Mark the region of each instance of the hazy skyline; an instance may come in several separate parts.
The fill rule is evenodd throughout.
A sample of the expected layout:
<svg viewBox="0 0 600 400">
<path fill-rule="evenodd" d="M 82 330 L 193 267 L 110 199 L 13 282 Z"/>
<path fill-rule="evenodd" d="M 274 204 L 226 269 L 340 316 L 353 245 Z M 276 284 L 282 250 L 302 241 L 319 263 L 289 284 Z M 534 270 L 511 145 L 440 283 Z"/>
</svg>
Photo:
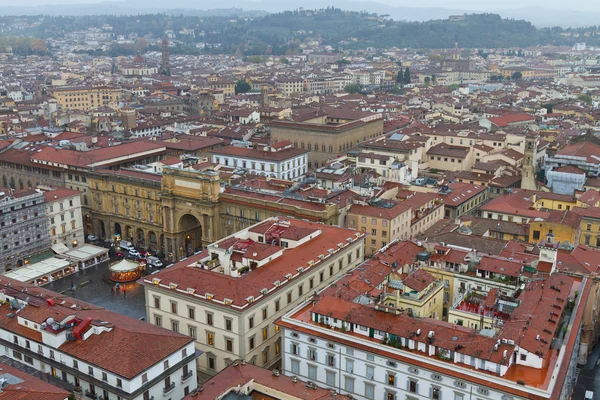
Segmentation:
<svg viewBox="0 0 600 400">
<path fill-rule="evenodd" d="M 536 7 L 541 7 L 547 9 L 556 9 L 576 11 L 600 10 L 600 2 L 585 0 L 574 0 L 567 2 L 556 0 L 505 0 L 501 2 L 482 2 L 478 0 L 456 0 L 450 3 L 446 0 L 423 0 L 417 3 L 397 0 L 367 0 L 365 1 L 348 1 L 349 5 L 353 3 L 377 3 L 397 7 L 422 8 L 437 7 L 446 9 L 492 11 L 506 9 L 514 9 Z M 0 6 L 21 6 L 60 5 L 94 3 L 117 3 L 121 6 L 126 6 L 130 3 L 140 4 L 136 1 L 124 0 L 112 0 L 108 1 L 98 0 L 22 0 L 17 3 L 13 0 L 0 0 Z M 295 1 L 284 0 L 280 2 L 280 8 L 285 9 L 292 9 L 305 6 L 313 8 L 315 2 L 299 0 Z M 243 2 L 248 10 L 254 8 L 259 9 L 263 2 L 259 0 L 245 0 L 236 2 L 236 6 Z M 185 1 L 187 8 L 207 8 L 207 2 L 201 1 Z M 210 2 L 210 8 L 229 8 L 228 3 L 216 3 Z M 329 2 L 323 1 L 321 6 L 326 7 Z M 179 8 L 181 2 L 175 1 Z"/>
</svg>

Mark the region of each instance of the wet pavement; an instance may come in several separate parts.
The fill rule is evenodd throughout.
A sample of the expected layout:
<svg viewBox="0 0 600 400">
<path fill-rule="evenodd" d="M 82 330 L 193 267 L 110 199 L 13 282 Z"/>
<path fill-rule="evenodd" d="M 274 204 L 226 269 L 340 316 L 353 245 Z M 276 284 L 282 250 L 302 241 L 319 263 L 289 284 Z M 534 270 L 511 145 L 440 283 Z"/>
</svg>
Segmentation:
<svg viewBox="0 0 600 400">
<path fill-rule="evenodd" d="M 586 365 L 578 365 L 578 376 L 576 386 L 573 393 L 572 400 L 583 400 L 585 397 L 585 391 L 590 390 L 594 392 L 594 399 L 599 398 L 600 394 L 600 345 L 597 344 L 589 355 Z"/>
<path fill-rule="evenodd" d="M 104 308 L 137 319 L 145 317 L 145 300 L 143 287 L 136 282 L 121 284 L 121 288 L 118 292 L 114 290 L 114 283 L 109 280 L 109 262 L 105 262 L 89 268 L 43 286 L 46 289 L 54 291 Z M 70 290 L 74 285 L 75 291 Z"/>
</svg>

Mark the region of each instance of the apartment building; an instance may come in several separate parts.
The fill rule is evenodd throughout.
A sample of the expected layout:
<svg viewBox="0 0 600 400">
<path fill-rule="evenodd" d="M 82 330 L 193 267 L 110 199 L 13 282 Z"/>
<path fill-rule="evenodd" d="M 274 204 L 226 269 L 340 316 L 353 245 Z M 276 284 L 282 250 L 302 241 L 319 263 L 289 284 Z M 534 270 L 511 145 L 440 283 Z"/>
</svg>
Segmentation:
<svg viewBox="0 0 600 400">
<path fill-rule="evenodd" d="M 195 361 L 199 354 L 195 349 L 192 338 L 73 299 L 38 287 L 5 277 L 0 280 L 3 318 L 0 322 L 0 341 L 5 349 L 4 353 L 10 360 L 61 380 L 63 385 L 70 388 L 81 397 L 106 400 L 155 400 L 180 399 L 197 388 Z"/>
<path fill-rule="evenodd" d="M 58 188 L 54 190 L 44 192 L 44 198 L 46 207 L 50 238 L 50 242 L 52 246 L 59 245 L 62 249 L 69 248 L 76 248 L 84 243 L 84 230 L 81 203 L 81 196 L 79 191 L 65 188 Z"/>
<path fill-rule="evenodd" d="M 121 89 L 114 87 L 102 85 L 93 85 L 91 86 L 67 87 L 55 87 L 50 89 L 50 92 L 55 99 L 58 105 L 63 111 L 74 110 L 80 110 L 87 111 L 94 108 L 105 106 L 116 108 L 120 99 L 121 93 Z"/>
<path fill-rule="evenodd" d="M 503 322 L 492 329 L 474 329 L 433 319 L 416 318 L 397 308 L 378 303 L 374 292 L 369 288 L 365 294 L 337 296 L 334 285 L 287 313 L 278 323 L 282 331 L 283 348 L 282 371 L 287 375 L 328 388 L 356 399 L 460 399 L 567 399 L 571 394 L 575 372 L 577 349 L 586 297 L 591 287 L 589 280 L 578 281 L 563 274 L 556 274 L 526 284 L 525 289 L 512 299 L 511 307 L 490 301 L 490 307 Z M 365 264 L 353 271 L 354 285 L 369 287 L 371 274 Z M 563 320 L 567 329 L 557 334 L 556 325 Z M 574 288 L 581 290 L 582 296 L 572 295 Z M 567 312 L 567 304 L 573 304 L 573 313 Z M 390 259 L 382 254 L 381 262 Z"/>
<path fill-rule="evenodd" d="M 294 180 L 298 180 L 304 177 L 308 167 L 308 155 L 309 151 L 302 149 L 293 147 L 292 141 L 281 141 L 259 149 L 230 146 L 212 150 L 212 160 L 214 163 L 235 168 L 245 169 L 252 174 L 266 176 L 273 178 Z"/>
<path fill-rule="evenodd" d="M 278 78 L 275 82 L 275 86 L 280 93 L 286 96 L 291 96 L 295 94 L 299 94 L 305 91 L 305 86 L 304 79 L 300 77 L 295 78 Z"/>
<path fill-rule="evenodd" d="M 144 278 L 147 320 L 154 324 L 187 334 L 196 339 L 196 347 L 206 354 L 197 361 L 200 373 L 214 375 L 238 359 L 267 368 L 280 361 L 282 350 L 279 331 L 275 321 L 293 308 L 361 262 L 364 256 L 364 233 L 336 227 L 281 217 L 273 217 L 211 244 L 201 253 L 192 256 L 159 273 Z"/>
<path fill-rule="evenodd" d="M 32 189 L 16 190 L 10 188 L 0 190 L 0 270 L 3 272 L 23 265 L 26 259 L 30 256 L 48 250 L 50 246 L 48 223 L 44 201 L 44 194 L 40 191 Z"/>
<path fill-rule="evenodd" d="M 355 202 L 348 211 L 347 226 L 369 235 L 365 244 L 365 251 L 367 255 L 373 255 L 388 244 L 395 240 L 405 240 L 410 239 L 411 229 L 412 211 L 410 207 L 400 202 L 390 200 L 376 199 L 366 203 Z"/>
</svg>

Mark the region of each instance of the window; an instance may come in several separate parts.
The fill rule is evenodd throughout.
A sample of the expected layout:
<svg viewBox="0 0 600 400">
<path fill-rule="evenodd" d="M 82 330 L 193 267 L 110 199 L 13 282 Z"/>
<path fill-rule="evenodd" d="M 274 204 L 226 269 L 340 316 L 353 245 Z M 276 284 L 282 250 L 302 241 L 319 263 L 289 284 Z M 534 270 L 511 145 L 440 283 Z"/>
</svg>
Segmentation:
<svg viewBox="0 0 600 400">
<path fill-rule="evenodd" d="M 249 329 L 252 329 L 254 325 L 254 317 L 252 316 L 253 317 L 249 317 L 248 321 Z"/>
<path fill-rule="evenodd" d="M 298 295 L 299 297 L 303 295 L 303 285 L 299 285 L 298 288 Z"/>
<path fill-rule="evenodd" d="M 250 350 L 254 349 L 255 345 L 255 338 L 253 335 L 250 339 L 249 337 L 249 346 Z"/>
<path fill-rule="evenodd" d="M 388 372 L 387 375 L 387 379 L 386 377 L 387 384 L 394 387 L 396 382 L 395 377 L 396 379 L 395 374 L 391 373 Z"/>
<path fill-rule="evenodd" d="M 278 298 L 275 302 L 275 310 L 277 313 L 280 309 L 280 301 Z"/>
<path fill-rule="evenodd" d="M 368 399 L 375 399 L 375 386 L 372 384 L 365 383 L 365 397 Z"/>
<path fill-rule="evenodd" d="M 346 372 L 351 373 L 353 373 L 354 367 L 354 361 L 350 359 L 346 359 Z"/>
<path fill-rule="evenodd" d="M 193 307 L 188 307 L 188 315 L 189 319 L 195 320 L 195 308 Z"/>
<path fill-rule="evenodd" d="M 233 352 L 233 340 L 229 339 L 226 339 L 226 350 L 229 352 Z"/>
<path fill-rule="evenodd" d="M 232 320 L 228 318 L 225 318 L 225 329 L 228 331 L 232 331 Z"/>
<path fill-rule="evenodd" d="M 194 338 L 197 339 L 197 332 L 196 327 L 192 326 L 188 326 L 188 334 L 189 336 Z"/>
<path fill-rule="evenodd" d="M 263 321 L 267 319 L 268 314 L 268 310 L 267 308 L 263 308 L 262 311 L 262 317 Z"/>
<path fill-rule="evenodd" d="M 432 397 L 431 395 L 432 400 L 441 400 L 441 391 L 439 387 L 432 387 L 432 392 L 431 390 L 432 395 Z"/>
<path fill-rule="evenodd" d="M 326 362 L 328 366 L 333 367 L 335 367 L 335 356 L 331 354 L 328 354 L 326 358 Z"/>
<path fill-rule="evenodd" d="M 208 345 L 213 346 L 214 346 L 214 333 L 208 332 L 206 333 L 207 337 L 207 341 L 206 341 Z"/>
<path fill-rule="evenodd" d="M 309 360 L 314 361 L 318 360 L 317 359 L 317 354 L 316 349 L 312 348 L 309 348 L 308 351 L 308 356 Z"/>
<path fill-rule="evenodd" d="M 292 293 L 291 291 L 287 293 L 287 301 L 289 305 L 292 301 Z"/>
<path fill-rule="evenodd" d="M 308 379 L 314 381 L 318 380 L 317 379 L 317 368 L 315 367 L 316 366 L 310 365 L 308 367 Z"/>
<path fill-rule="evenodd" d="M 291 353 L 294 355 L 299 355 L 299 345 L 295 343 L 292 343 L 291 346 Z"/>
<path fill-rule="evenodd" d="M 122 380 L 119 378 L 117 378 L 116 383 L 118 388 L 122 388 Z"/>
<path fill-rule="evenodd" d="M 106 372 L 102 372 L 102 380 L 106 382 L 108 379 L 108 377 Z"/>
<path fill-rule="evenodd" d="M 527 359 L 527 354 L 520 354 L 520 360 L 522 361 L 526 361 Z"/>
<path fill-rule="evenodd" d="M 208 364 L 208 368 L 211 370 L 215 370 L 216 368 L 216 360 L 214 357 L 214 356 L 209 355 L 207 356 Z"/>
<path fill-rule="evenodd" d="M 264 327 L 262 331 L 263 341 L 266 341 L 268 338 L 268 326 L 266 327 Z"/>
<path fill-rule="evenodd" d="M 354 378 L 353 378 L 346 376 L 345 378 L 344 387 L 346 391 L 353 393 L 354 391 Z"/>
<path fill-rule="evenodd" d="M 374 370 L 375 370 L 374 366 L 368 365 L 366 367 L 366 378 L 369 379 L 374 379 Z"/>
<path fill-rule="evenodd" d="M 169 367 L 169 360 L 165 360 L 163 363 L 164 370 L 167 370 Z"/>
<path fill-rule="evenodd" d="M 206 313 L 206 321 L 207 325 L 213 326 L 213 314 L 211 313 Z"/>
<path fill-rule="evenodd" d="M 171 302 L 171 311 L 173 314 L 177 314 L 177 303 L 175 302 Z"/>
<path fill-rule="evenodd" d="M 172 331 L 177 332 L 179 332 L 179 322 L 175 320 L 171 320 L 171 327 Z"/>
<path fill-rule="evenodd" d="M 162 317 L 158 315 L 156 315 L 154 316 L 155 322 L 154 320 L 155 325 L 161 327 L 162 325 Z"/>
<path fill-rule="evenodd" d="M 417 393 L 418 388 L 417 381 L 413 380 L 409 380 L 408 385 L 408 391 L 412 393 Z"/>
<path fill-rule="evenodd" d="M 92 376 L 94 375 L 94 372 L 93 367 L 89 366 L 88 369 L 88 374 Z"/>
<path fill-rule="evenodd" d="M 326 384 L 330 386 L 335 386 L 335 376 L 336 376 L 335 372 L 330 371 L 326 371 Z"/>
<path fill-rule="evenodd" d="M 299 374 L 300 368 L 300 364 L 298 360 L 291 360 L 291 370 L 292 374 Z"/>
</svg>

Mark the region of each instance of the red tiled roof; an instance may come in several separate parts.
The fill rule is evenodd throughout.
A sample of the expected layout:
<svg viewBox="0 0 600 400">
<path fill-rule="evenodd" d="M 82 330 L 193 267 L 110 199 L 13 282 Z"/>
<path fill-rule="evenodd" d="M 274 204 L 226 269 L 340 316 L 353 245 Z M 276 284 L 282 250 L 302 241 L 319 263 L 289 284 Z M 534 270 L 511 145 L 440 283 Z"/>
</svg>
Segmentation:
<svg viewBox="0 0 600 400">
<path fill-rule="evenodd" d="M 23 381 L 16 384 L 10 384 L 3 386 L 0 392 L 0 400 L 66 400 L 71 393 L 59 388 L 32 375 L 30 375 L 4 363 L 0 363 L 0 369 L 2 373 L 11 375 Z"/>
</svg>

